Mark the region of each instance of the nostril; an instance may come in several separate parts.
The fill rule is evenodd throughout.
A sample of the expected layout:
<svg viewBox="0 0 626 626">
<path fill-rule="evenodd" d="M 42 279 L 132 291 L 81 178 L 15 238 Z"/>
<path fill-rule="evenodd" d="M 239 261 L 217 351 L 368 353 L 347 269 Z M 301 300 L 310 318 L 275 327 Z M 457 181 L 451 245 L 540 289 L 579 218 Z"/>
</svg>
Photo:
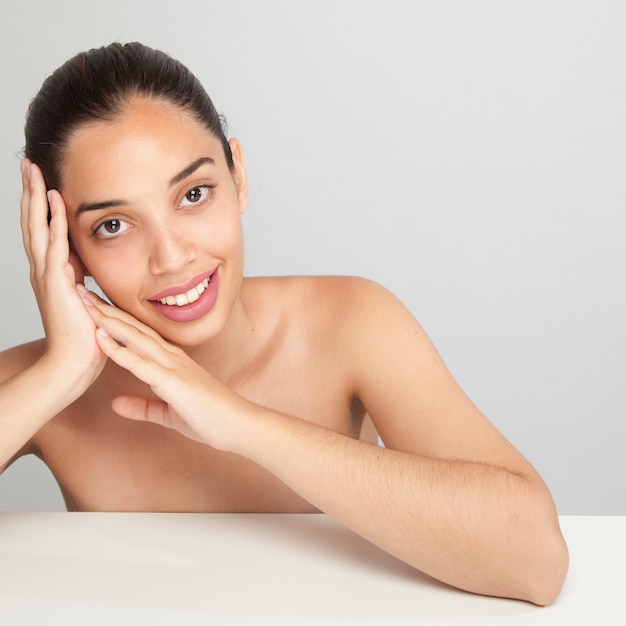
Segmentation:
<svg viewBox="0 0 626 626">
<path fill-rule="evenodd" d="M 151 270 L 155 273 L 168 273 L 177 272 L 190 263 L 196 258 L 196 246 L 188 238 L 177 236 L 170 231 L 157 233 L 152 238 L 152 248 L 150 258 L 150 264 Z"/>
</svg>

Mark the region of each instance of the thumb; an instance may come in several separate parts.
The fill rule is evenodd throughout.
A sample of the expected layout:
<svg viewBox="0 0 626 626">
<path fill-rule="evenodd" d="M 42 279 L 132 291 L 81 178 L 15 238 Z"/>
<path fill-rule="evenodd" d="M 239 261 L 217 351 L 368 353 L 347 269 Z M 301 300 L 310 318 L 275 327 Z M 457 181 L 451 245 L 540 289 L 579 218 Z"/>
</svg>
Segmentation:
<svg viewBox="0 0 626 626">
<path fill-rule="evenodd" d="M 122 417 L 132 420 L 153 423 L 176 431 L 188 438 L 202 443 L 206 443 L 168 404 L 161 399 L 127 395 L 115 397 L 112 403 L 113 410 Z"/>
<path fill-rule="evenodd" d="M 69 255 L 69 262 L 72 267 L 74 271 L 76 283 L 84 283 L 84 279 L 87 274 L 86 268 L 80 258 L 75 251 L 71 249 Z"/>
<path fill-rule="evenodd" d="M 131 420 L 150 422 L 170 426 L 170 425 L 163 422 L 169 422 L 168 410 L 168 406 L 163 400 L 136 396 L 123 395 L 115 398 L 112 403 L 112 407 L 115 412 L 121 416 Z"/>
</svg>

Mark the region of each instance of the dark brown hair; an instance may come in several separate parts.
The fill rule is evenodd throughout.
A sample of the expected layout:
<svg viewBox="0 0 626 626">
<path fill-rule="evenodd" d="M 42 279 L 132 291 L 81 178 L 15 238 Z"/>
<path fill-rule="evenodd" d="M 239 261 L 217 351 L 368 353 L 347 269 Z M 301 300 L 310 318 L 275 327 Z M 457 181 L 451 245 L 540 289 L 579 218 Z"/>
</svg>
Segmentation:
<svg viewBox="0 0 626 626">
<path fill-rule="evenodd" d="M 73 132 L 84 123 L 114 119 L 132 96 L 143 96 L 169 102 L 193 114 L 222 144 L 229 169 L 234 167 L 231 151 L 224 132 L 224 120 L 217 112 L 209 96 L 199 81 L 187 67 L 167 54 L 139 43 L 113 44 L 80 53 L 70 59 L 48 77 L 29 106 L 25 128 L 25 156 L 41 167 L 48 188 L 62 188 L 61 172 L 65 150 Z"/>
</svg>

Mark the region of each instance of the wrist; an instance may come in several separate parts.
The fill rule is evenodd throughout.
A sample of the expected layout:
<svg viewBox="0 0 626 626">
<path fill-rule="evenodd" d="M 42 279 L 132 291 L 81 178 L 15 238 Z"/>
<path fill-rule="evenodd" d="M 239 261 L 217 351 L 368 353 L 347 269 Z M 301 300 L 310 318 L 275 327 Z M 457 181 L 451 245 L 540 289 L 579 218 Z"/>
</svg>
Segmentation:
<svg viewBox="0 0 626 626">
<path fill-rule="evenodd" d="M 44 390 L 49 397 L 59 397 L 63 409 L 81 396 L 89 387 L 98 375 L 101 368 L 96 372 L 91 367 L 58 357 L 50 353 L 45 353 L 33 365 L 34 373 L 39 382 L 38 389 Z"/>
<path fill-rule="evenodd" d="M 266 467 L 279 457 L 285 444 L 296 435 L 296 431 L 301 427 L 302 420 L 248 402 L 244 419 L 233 420 L 235 425 L 231 434 L 230 443 L 231 451 L 247 458 L 262 466 Z"/>
</svg>

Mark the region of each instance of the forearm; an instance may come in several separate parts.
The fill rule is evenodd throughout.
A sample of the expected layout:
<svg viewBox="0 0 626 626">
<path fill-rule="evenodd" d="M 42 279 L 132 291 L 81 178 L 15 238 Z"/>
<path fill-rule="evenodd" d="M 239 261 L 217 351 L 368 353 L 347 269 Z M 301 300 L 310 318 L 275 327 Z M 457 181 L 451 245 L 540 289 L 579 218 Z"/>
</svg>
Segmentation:
<svg viewBox="0 0 626 626">
<path fill-rule="evenodd" d="M 475 440 L 456 457 L 511 459 L 510 465 L 427 457 L 366 444 L 303 420 L 266 409 L 251 403 L 214 378 L 179 349 L 172 347 L 126 314 L 94 301 L 89 308 L 95 324 L 107 333 L 96 333 L 101 350 L 111 359 L 149 385 L 158 398 L 117 397 L 113 409 L 127 418 L 158 423 L 217 449 L 240 454 L 271 472 L 299 495 L 378 546 L 428 574 L 456 586 L 479 593 L 522 598 L 541 604 L 550 602 L 559 592 L 567 566 L 567 553 L 560 534 L 554 506 L 545 486 L 523 459 L 518 460 L 486 424 L 461 401 L 449 401 L 445 413 L 459 411 L 466 418 L 447 422 L 460 428 L 456 436 Z M 438 404 L 421 399 L 422 410 L 444 412 Z M 441 385 L 439 396 L 450 398 L 450 385 Z M 402 432 L 402 421 L 396 414 L 388 416 Z M 442 439 L 454 431 L 437 428 Z M 442 449 L 456 449 L 449 443 Z"/>
<path fill-rule="evenodd" d="M 261 465 L 310 502 L 381 548 L 434 577 L 461 588 L 483 594 L 522 598 L 541 604 L 548 603 L 558 594 L 567 564 L 566 550 L 562 541 L 551 499 L 541 481 L 517 475 L 505 469 L 468 461 L 433 459 L 363 443 L 304 421 L 268 411 L 255 415 L 237 451 Z"/>
<path fill-rule="evenodd" d="M 0 468 L 4 467 L 7 462 L 35 435 L 37 431 L 75 399 L 80 387 L 79 382 L 66 375 L 61 367 L 50 362 L 43 356 L 27 368 L 0 384 Z"/>
</svg>

